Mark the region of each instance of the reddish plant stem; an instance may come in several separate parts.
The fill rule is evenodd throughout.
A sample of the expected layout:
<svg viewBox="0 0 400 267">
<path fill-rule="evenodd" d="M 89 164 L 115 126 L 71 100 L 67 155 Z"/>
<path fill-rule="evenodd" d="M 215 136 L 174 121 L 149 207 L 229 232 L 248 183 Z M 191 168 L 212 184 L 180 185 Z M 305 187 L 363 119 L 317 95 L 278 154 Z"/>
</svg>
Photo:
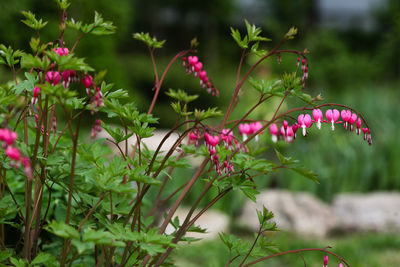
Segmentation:
<svg viewBox="0 0 400 267">
<path fill-rule="evenodd" d="M 156 85 L 155 86 L 156 90 L 151 104 L 148 111 L 148 114 L 151 114 L 156 102 L 162 84 L 164 80 L 166 75 L 174 62 L 179 58 L 187 54 L 187 53 L 194 52 L 191 50 L 184 50 L 175 55 L 168 64 L 163 73 L 160 79 Z"/>
<path fill-rule="evenodd" d="M 253 261 L 243 266 L 243 267 L 247 267 L 255 264 L 262 261 L 272 258 L 284 255 L 295 253 L 297 253 L 309 251 L 320 251 L 325 253 L 330 254 L 336 257 L 343 262 L 346 266 L 350 267 L 350 266 L 343 258 L 336 254 L 328 250 L 320 248 L 304 248 L 306 249 L 301 249 L 291 250 L 283 252 L 278 253 L 264 257 L 261 258 Z"/>
<path fill-rule="evenodd" d="M 178 207 L 181 203 L 183 199 L 197 180 L 199 177 L 201 172 L 208 162 L 210 160 L 207 158 L 205 159 L 204 159 L 201 165 L 196 172 L 189 182 L 186 186 L 184 190 L 178 198 L 170 210 L 167 216 L 162 225 L 161 225 L 158 234 L 163 234 L 167 226 L 174 214 Z"/>
<path fill-rule="evenodd" d="M 226 112 L 223 121 L 221 125 L 221 129 L 223 128 L 231 112 L 232 107 L 239 92 L 244 83 L 247 79 L 248 77 L 259 64 L 272 55 L 282 53 L 294 53 L 299 55 L 303 55 L 303 53 L 299 51 L 295 50 L 277 50 L 278 47 L 282 44 L 284 39 L 282 39 L 268 54 L 264 56 L 260 59 L 253 65 L 250 68 L 246 73 L 240 82 L 236 87 L 233 95 Z"/>
<path fill-rule="evenodd" d="M 155 76 L 155 84 L 156 86 L 159 82 L 159 80 L 157 68 L 154 56 L 154 49 L 149 46 L 148 45 L 148 49 L 150 54 L 153 67 L 153 71 Z"/>
<path fill-rule="evenodd" d="M 245 257 L 239 265 L 239 267 L 243 266 L 243 265 L 251 253 L 251 252 L 254 248 L 259 238 L 262 233 L 262 225 L 260 225 L 257 235 L 251 247 L 247 253 Z"/>
<path fill-rule="evenodd" d="M 220 193 L 205 207 L 189 222 L 184 231 L 182 231 L 180 235 L 175 237 L 175 238 L 172 243 L 177 243 L 180 239 L 199 218 L 211 207 L 220 199 L 233 188 L 231 187 L 230 187 Z M 167 250 L 156 263 L 155 266 L 160 266 L 172 251 L 174 249 L 170 247 Z"/>
</svg>

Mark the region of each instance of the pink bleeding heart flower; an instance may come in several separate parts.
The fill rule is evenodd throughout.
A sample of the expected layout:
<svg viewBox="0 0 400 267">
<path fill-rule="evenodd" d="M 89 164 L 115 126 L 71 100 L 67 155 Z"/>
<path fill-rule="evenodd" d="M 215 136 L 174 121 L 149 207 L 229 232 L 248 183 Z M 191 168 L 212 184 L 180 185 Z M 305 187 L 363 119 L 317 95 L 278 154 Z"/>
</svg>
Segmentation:
<svg viewBox="0 0 400 267">
<path fill-rule="evenodd" d="M 259 122 L 253 122 L 249 124 L 250 128 L 250 132 L 248 133 L 253 134 L 254 134 L 259 131 L 262 127 L 262 124 Z M 255 140 L 257 143 L 258 139 L 258 135 L 255 136 Z"/>
<path fill-rule="evenodd" d="M 40 88 L 38 87 L 34 87 L 33 92 L 32 104 L 35 105 L 37 102 L 38 97 L 40 92 Z"/>
<path fill-rule="evenodd" d="M 244 124 L 239 124 L 239 134 L 242 135 L 243 139 L 243 141 L 246 141 L 247 139 L 247 137 L 250 133 L 250 125 L 247 123 L 242 123 Z"/>
<path fill-rule="evenodd" d="M 356 132 L 358 136 L 360 133 L 360 129 L 362 124 L 361 119 L 362 118 L 358 118 L 357 122 L 356 123 L 356 127 L 357 129 Z"/>
<path fill-rule="evenodd" d="M 296 133 L 297 131 L 300 127 L 298 123 L 296 123 L 291 126 L 292 128 L 292 130 L 294 134 L 294 139 L 296 139 Z"/>
<path fill-rule="evenodd" d="M 283 125 L 280 130 L 281 135 L 284 137 L 285 141 L 289 143 L 293 141 L 294 139 L 294 135 L 293 128 L 291 126 L 287 126 L 285 130 L 285 126 Z"/>
<path fill-rule="evenodd" d="M 335 129 L 334 124 L 339 118 L 340 114 L 338 110 L 336 109 L 330 110 L 332 109 L 329 109 L 327 110 L 325 115 L 329 123 L 330 121 L 332 124 L 331 129 L 332 127 L 332 132 Z"/>
<path fill-rule="evenodd" d="M 234 139 L 233 132 L 229 129 L 224 129 L 222 130 L 221 139 L 222 139 L 224 143 L 226 148 L 228 149 L 229 148 L 233 149 L 232 142 Z"/>
<path fill-rule="evenodd" d="M 321 129 L 321 123 L 323 119 L 323 114 L 321 110 L 319 109 L 314 109 L 312 115 L 313 113 L 314 122 L 318 123 L 317 124 L 317 128 L 320 129 Z"/>
<path fill-rule="evenodd" d="M 90 88 L 92 86 L 93 82 L 93 77 L 90 75 L 86 75 L 85 77 L 81 79 L 82 83 L 85 87 L 86 88 Z"/>
<path fill-rule="evenodd" d="M 219 141 L 219 137 L 217 136 L 213 136 L 207 133 L 204 133 L 204 137 L 206 144 L 207 147 L 209 151 L 210 155 L 212 155 L 216 154 L 216 147 Z"/>
<path fill-rule="evenodd" d="M 208 80 L 206 71 L 203 70 L 198 72 L 199 77 L 202 82 L 202 84 L 208 83 L 207 82 Z"/>
<path fill-rule="evenodd" d="M 200 71 L 202 69 L 203 65 L 201 62 L 199 62 L 194 65 L 194 70 L 196 73 Z"/>
<path fill-rule="evenodd" d="M 0 129 L 0 140 L 6 143 L 6 146 L 9 146 L 13 145 L 13 144 L 18 137 L 16 132 L 11 131 L 8 129 Z"/>
<path fill-rule="evenodd" d="M 350 127 L 350 131 L 353 131 L 353 125 L 357 120 L 357 114 L 353 113 L 352 114 L 349 120 Z"/>
<path fill-rule="evenodd" d="M 61 76 L 59 72 L 57 71 L 48 71 L 45 76 L 46 81 L 50 83 L 50 84 L 54 86 L 58 84 L 60 82 Z"/>
<path fill-rule="evenodd" d="M 298 123 L 303 130 L 303 135 L 304 137 L 307 133 L 306 127 L 307 128 L 311 127 L 312 122 L 311 120 L 311 116 L 309 114 L 303 115 L 305 114 L 300 114 L 298 117 Z"/>
<path fill-rule="evenodd" d="M 327 267 L 328 263 L 328 256 L 326 255 L 325 254 L 323 263 L 324 267 Z"/>
<path fill-rule="evenodd" d="M 349 120 L 350 120 L 351 116 L 351 111 L 349 110 L 342 110 L 341 112 L 341 116 L 343 120 L 344 124 L 344 128 L 347 129 Z"/>
<path fill-rule="evenodd" d="M 276 143 L 278 139 L 278 128 L 276 124 L 274 123 L 270 125 L 269 130 L 271 134 L 272 138 L 271 136 L 272 142 Z"/>
<path fill-rule="evenodd" d="M 18 149 L 19 148 L 13 148 L 15 147 L 8 146 L 6 150 L 6 155 L 11 159 L 16 161 L 20 161 L 21 157 L 20 153 Z"/>
</svg>

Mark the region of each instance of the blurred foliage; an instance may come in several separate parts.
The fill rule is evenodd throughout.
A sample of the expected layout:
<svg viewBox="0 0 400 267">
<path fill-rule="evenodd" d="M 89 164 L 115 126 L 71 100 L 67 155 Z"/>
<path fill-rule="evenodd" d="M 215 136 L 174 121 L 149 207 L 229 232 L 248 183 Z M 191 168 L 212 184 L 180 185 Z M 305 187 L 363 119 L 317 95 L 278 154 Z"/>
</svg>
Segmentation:
<svg viewBox="0 0 400 267">
<path fill-rule="evenodd" d="M 311 238 L 300 237 L 289 233 L 280 232 L 267 236 L 271 241 L 279 240 L 279 247 L 281 251 L 303 248 L 323 248 L 327 246 L 332 246 L 331 251 L 340 255 L 353 267 L 362 267 L 367 266 L 371 267 L 392 266 L 400 266 L 400 258 L 398 252 L 400 248 L 400 235 L 382 234 L 383 235 L 370 234 L 354 234 L 347 236 L 320 240 Z M 217 240 L 207 241 L 201 242 L 192 246 L 181 245 L 178 249 L 175 254 L 176 265 L 188 267 L 197 266 L 224 266 L 228 260 L 228 250 L 221 241 Z M 305 266 L 301 257 L 297 254 L 291 254 L 278 257 L 253 265 L 256 266 L 269 266 L 273 267 L 286 266 Z M 322 266 L 324 253 L 314 252 L 304 252 L 302 254 L 308 266 Z M 332 256 L 329 256 L 328 266 L 338 266 L 339 261 Z M 271 255 L 266 250 L 264 256 Z M 250 237 L 244 238 L 244 240 L 251 239 Z"/>
<path fill-rule="evenodd" d="M 94 20 L 92 10 L 101 11 L 105 20 L 112 20 L 117 27 L 116 36 L 99 38 L 95 36 L 87 36 L 78 44 L 77 53 L 86 56 L 88 64 L 99 70 L 107 70 L 106 80 L 116 81 L 116 88 L 126 88 L 135 96 L 138 107 L 143 111 L 147 108 L 153 96 L 154 77 L 151 62 L 145 46 L 130 37 L 132 32 L 147 32 L 161 40 L 167 39 L 164 48 L 156 52 L 156 59 L 161 73 L 168 61 L 179 50 L 189 48 L 193 36 L 199 39 L 199 56 L 221 95 L 218 100 L 201 90 L 196 80 L 186 75 L 183 67 L 174 64 L 166 80 L 153 115 L 167 122 L 173 111 L 168 102 L 169 98 L 165 93 L 169 88 L 183 89 L 189 94 L 198 94 L 199 98 L 195 105 L 199 108 L 219 104 L 221 111 L 231 96 L 236 78 L 235 73 L 241 53 L 230 36 L 229 25 L 245 32 L 244 19 L 261 26 L 266 36 L 273 39 L 266 47 L 276 44 L 292 25 L 299 29 L 299 35 L 290 43 L 300 49 L 308 48 L 310 78 L 307 85 L 315 95 L 321 92 L 326 101 L 347 104 L 362 112 L 373 127 L 374 146 L 368 147 L 352 134 L 339 129 L 332 133 L 327 128 L 319 132 L 313 129 L 307 138 L 299 138 L 291 145 L 281 144 L 287 154 L 295 156 L 319 175 L 322 184 L 318 185 L 304 179 L 298 179 L 295 173 L 285 172 L 281 175 L 263 178 L 265 186 L 290 188 L 296 190 L 310 190 L 326 200 L 331 199 L 334 193 L 345 191 L 400 190 L 400 141 L 396 136 L 396 131 L 400 126 L 397 116 L 398 112 L 400 60 L 400 3 L 396 0 L 388 0 L 386 5 L 379 6 L 374 10 L 375 26 L 370 32 L 355 28 L 341 29 L 327 29 L 319 27 L 318 0 L 269 0 L 235 1 L 224 0 L 206 1 L 163 0 L 143 1 L 120 0 L 116 3 L 109 0 L 75 0 L 69 11 L 68 16 L 87 22 Z M 58 18 L 56 7 L 45 0 L 0 1 L 0 38 L 4 44 L 22 48 L 26 51 L 31 50 L 27 45 L 30 34 L 20 34 L 30 30 L 22 23 L 16 22 L 15 17 L 23 18 L 21 10 L 31 10 L 37 17 L 49 22 L 40 35 L 44 41 L 55 41 Z M 262 64 L 257 70 L 257 75 L 267 80 L 278 77 L 285 70 L 295 70 L 296 57 L 283 57 L 279 66 L 274 59 Z M 236 111 L 240 115 L 254 96 L 249 85 L 240 93 L 241 101 Z M 255 112 L 255 119 L 271 117 L 269 106 L 279 104 L 273 99 Z M 74 31 L 67 31 L 65 38 L 68 46 L 72 46 L 78 36 Z M 7 69 L 0 67 L 0 82 L 7 81 L 10 77 Z M 244 63 L 243 70 L 247 69 L 258 57 L 254 56 Z M 269 137 L 267 133 L 260 141 L 268 142 Z M 228 206 L 232 202 L 226 201 L 224 205 Z M 171 127 L 172 122 L 162 127 Z M 274 159 L 273 154 L 265 157 Z M 232 208 L 231 213 L 237 212 Z"/>
</svg>

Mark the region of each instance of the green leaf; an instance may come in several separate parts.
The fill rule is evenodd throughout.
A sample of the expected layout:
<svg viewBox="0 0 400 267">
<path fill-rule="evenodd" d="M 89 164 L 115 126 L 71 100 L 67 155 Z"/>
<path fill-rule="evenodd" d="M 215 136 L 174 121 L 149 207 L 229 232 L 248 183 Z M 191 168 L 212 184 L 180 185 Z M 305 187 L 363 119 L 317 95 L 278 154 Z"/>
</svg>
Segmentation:
<svg viewBox="0 0 400 267">
<path fill-rule="evenodd" d="M 309 169 L 305 167 L 291 167 L 290 169 L 303 176 L 304 177 L 308 178 L 315 182 L 319 184 L 318 175 L 316 173 Z"/>
<path fill-rule="evenodd" d="M 57 3 L 59 8 L 62 10 L 66 10 L 70 5 L 71 4 L 67 1 L 69 0 L 56 0 Z"/>
<path fill-rule="evenodd" d="M 270 94 L 278 96 L 283 96 L 285 90 L 280 79 L 276 79 L 268 81 L 262 80 L 257 80 L 252 77 L 251 76 L 248 80 L 251 86 L 255 89 L 261 93 L 266 94 Z"/>
<path fill-rule="evenodd" d="M 159 253 L 161 253 L 165 252 L 166 249 L 161 245 L 155 244 L 142 244 L 140 245 L 141 249 L 145 250 L 150 256 L 154 256 L 158 254 Z"/>
<path fill-rule="evenodd" d="M 47 253 L 41 252 L 40 252 L 31 263 L 32 264 L 42 264 L 46 266 L 51 265 L 51 263 L 52 263 L 56 262 L 56 258 L 52 255 Z"/>
<path fill-rule="evenodd" d="M 65 239 L 74 239 L 79 240 L 80 238 L 79 232 L 73 227 L 62 222 L 63 221 L 58 222 L 54 220 L 53 219 L 46 227 L 46 229 L 50 232 Z"/>
<path fill-rule="evenodd" d="M 292 26 L 286 34 L 285 33 L 285 38 L 288 40 L 293 39 L 296 34 L 297 34 L 298 30 L 297 28 L 293 27 Z"/>
<path fill-rule="evenodd" d="M 134 39 L 144 42 L 145 44 L 151 48 L 162 48 L 166 40 L 159 41 L 155 38 L 157 37 L 152 37 L 148 34 L 150 33 L 146 33 L 140 32 L 142 33 L 134 33 L 133 36 Z"/>
<path fill-rule="evenodd" d="M 125 246 L 125 243 L 120 241 L 116 241 L 116 236 L 114 235 L 110 232 L 105 231 L 104 229 L 96 230 L 90 228 L 86 228 L 84 232 L 83 237 L 83 241 L 88 242 L 92 242 L 96 244 L 100 244 L 112 246 L 117 246 L 121 247 Z"/>
<path fill-rule="evenodd" d="M 11 257 L 10 260 L 12 264 L 16 267 L 25 267 L 25 264 L 27 264 L 25 260 L 21 259 L 18 260 L 18 259 Z"/>
<path fill-rule="evenodd" d="M 198 95 L 189 95 L 184 91 L 180 89 L 179 89 L 176 91 L 170 88 L 168 92 L 165 93 L 172 98 L 177 99 L 175 100 L 181 101 L 187 103 L 191 102 L 198 98 L 200 96 Z"/>
<path fill-rule="evenodd" d="M 236 42 L 239 46 L 240 47 L 244 49 L 248 48 L 247 40 L 247 36 L 242 40 L 240 33 L 238 30 L 231 27 L 231 35 Z"/>
<path fill-rule="evenodd" d="M 195 109 L 194 114 L 195 118 L 200 121 L 208 118 L 220 116 L 223 116 L 223 113 L 216 108 L 218 107 L 213 107 L 215 108 L 209 108 L 206 110 L 201 110 Z"/>
<path fill-rule="evenodd" d="M 275 152 L 281 164 L 285 166 L 286 165 L 290 165 L 298 163 L 298 160 L 294 159 L 291 157 L 286 157 L 282 155 L 279 151 L 275 149 Z"/>
<path fill-rule="evenodd" d="M 25 18 L 25 20 L 22 20 L 23 23 L 29 27 L 35 30 L 35 31 L 39 31 L 40 30 L 46 26 L 48 22 L 41 19 L 39 20 L 37 20 L 35 16 L 32 12 L 28 11 L 21 11 Z"/>
</svg>

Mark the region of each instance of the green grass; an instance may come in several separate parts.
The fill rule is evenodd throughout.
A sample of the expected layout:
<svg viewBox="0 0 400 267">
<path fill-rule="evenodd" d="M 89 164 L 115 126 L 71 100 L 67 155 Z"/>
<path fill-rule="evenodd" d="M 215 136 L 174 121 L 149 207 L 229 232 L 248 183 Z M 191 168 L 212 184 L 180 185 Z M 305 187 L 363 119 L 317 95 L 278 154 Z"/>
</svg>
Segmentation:
<svg viewBox="0 0 400 267">
<path fill-rule="evenodd" d="M 331 251 L 341 256 L 353 267 L 365 267 L 400 266 L 400 234 L 378 234 L 374 233 L 364 234 L 355 234 L 324 239 L 307 238 L 301 237 L 286 233 L 277 233 L 271 237 L 278 245 L 281 251 L 303 248 L 323 248 L 331 245 Z M 196 244 L 188 245 L 180 245 L 174 255 L 174 259 L 177 266 L 187 267 L 198 266 L 225 266 L 228 258 L 228 250 L 219 239 L 212 241 L 203 241 Z M 304 262 L 298 254 L 282 256 L 253 265 L 256 266 L 269 266 L 273 267 L 284 266 L 305 266 Z M 308 266 L 322 266 L 324 253 L 318 252 L 306 252 L 302 254 Z M 339 261 L 330 256 L 328 266 L 338 266 Z M 238 266 L 241 261 L 240 257 L 230 266 Z M 253 241 L 248 237 L 242 237 L 245 241 L 249 242 Z"/>
</svg>

